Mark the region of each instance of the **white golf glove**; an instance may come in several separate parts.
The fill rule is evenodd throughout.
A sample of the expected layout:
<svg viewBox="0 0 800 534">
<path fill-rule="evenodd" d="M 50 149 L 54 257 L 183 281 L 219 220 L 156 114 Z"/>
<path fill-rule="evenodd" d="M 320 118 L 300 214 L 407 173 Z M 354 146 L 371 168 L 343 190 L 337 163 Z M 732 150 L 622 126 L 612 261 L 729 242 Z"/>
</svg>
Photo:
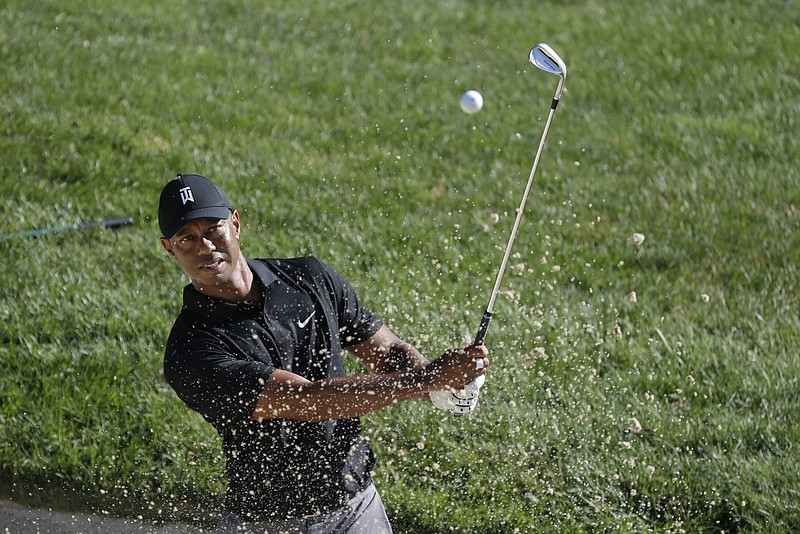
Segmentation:
<svg viewBox="0 0 800 534">
<path fill-rule="evenodd" d="M 429 394 L 432 402 L 434 406 L 440 409 L 448 411 L 455 415 L 462 415 L 473 411 L 477 406 L 480 389 L 485 382 L 485 375 L 481 375 L 469 383 L 459 390 L 448 390 L 434 391 Z"/>
</svg>

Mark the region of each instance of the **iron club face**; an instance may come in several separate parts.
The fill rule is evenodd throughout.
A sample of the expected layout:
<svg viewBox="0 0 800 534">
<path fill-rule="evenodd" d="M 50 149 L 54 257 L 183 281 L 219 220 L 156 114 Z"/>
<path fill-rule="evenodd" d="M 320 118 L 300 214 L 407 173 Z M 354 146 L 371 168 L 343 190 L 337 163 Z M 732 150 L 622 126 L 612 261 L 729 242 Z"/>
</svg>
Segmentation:
<svg viewBox="0 0 800 534">
<path fill-rule="evenodd" d="M 546 72 L 560 76 L 560 81 L 554 96 L 554 100 L 559 100 L 564 87 L 567 70 L 565 63 L 555 51 L 548 45 L 544 43 L 539 43 L 530 50 L 529 57 L 530 63 L 540 69 Z"/>
</svg>

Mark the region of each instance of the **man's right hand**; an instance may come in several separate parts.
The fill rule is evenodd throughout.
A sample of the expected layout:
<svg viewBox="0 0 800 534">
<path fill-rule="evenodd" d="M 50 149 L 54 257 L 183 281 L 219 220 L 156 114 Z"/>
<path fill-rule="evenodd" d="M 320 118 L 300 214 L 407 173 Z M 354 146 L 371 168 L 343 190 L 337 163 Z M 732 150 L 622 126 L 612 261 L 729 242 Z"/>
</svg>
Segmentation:
<svg viewBox="0 0 800 534">
<path fill-rule="evenodd" d="M 452 349 L 447 351 L 439 358 L 425 366 L 423 372 L 429 391 L 441 391 L 460 390 L 475 379 L 484 375 L 489 364 L 488 356 L 489 352 L 485 346 L 470 346 L 463 349 Z"/>
</svg>

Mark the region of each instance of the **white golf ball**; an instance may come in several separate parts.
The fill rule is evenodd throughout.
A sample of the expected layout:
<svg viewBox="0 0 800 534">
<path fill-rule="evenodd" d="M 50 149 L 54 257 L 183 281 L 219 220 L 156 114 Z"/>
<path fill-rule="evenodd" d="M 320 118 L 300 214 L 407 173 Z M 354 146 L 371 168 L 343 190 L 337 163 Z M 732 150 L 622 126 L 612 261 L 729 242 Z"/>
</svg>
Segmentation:
<svg viewBox="0 0 800 534">
<path fill-rule="evenodd" d="M 474 90 L 469 90 L 463 94 L 460 100 L 460 108 L 466 113 L 470 114 L 478 112 L 483 107 L 483 98 L 481 94 Z"/>
</svg>

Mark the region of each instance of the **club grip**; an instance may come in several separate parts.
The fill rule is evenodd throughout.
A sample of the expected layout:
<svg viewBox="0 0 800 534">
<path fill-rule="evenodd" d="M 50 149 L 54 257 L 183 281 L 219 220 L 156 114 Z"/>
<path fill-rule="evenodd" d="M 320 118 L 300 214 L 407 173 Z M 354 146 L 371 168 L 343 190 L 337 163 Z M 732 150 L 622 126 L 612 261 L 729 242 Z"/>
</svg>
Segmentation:
<svg viewBox="0 0 800 534">
<path fill-rule="evenodd" d="M 120 218 L 108 219 L 100 221 L 96 221 L 78 224 L 76 228 L 79 229 L 88 229 L 100 227 L 111 228 L 118 228 L 124 226 L 128 226 L 133 224 L 133 217 L 122 217 Z"/>
<path fill-rule="evenodd" d="M 475 340 L 474 345 L 484 345 L 489 325 L 493 314 L 490 311 L 486 310 L 483 315 Z"/>
<path fill-rule="evenodd" d="M 122 217 L 120 218 L 111 219 L 104 221 L 104 226 L 110 228 L 115 228 L 132 225 L 134 222 L 133 217 Z"/>
</svg>

